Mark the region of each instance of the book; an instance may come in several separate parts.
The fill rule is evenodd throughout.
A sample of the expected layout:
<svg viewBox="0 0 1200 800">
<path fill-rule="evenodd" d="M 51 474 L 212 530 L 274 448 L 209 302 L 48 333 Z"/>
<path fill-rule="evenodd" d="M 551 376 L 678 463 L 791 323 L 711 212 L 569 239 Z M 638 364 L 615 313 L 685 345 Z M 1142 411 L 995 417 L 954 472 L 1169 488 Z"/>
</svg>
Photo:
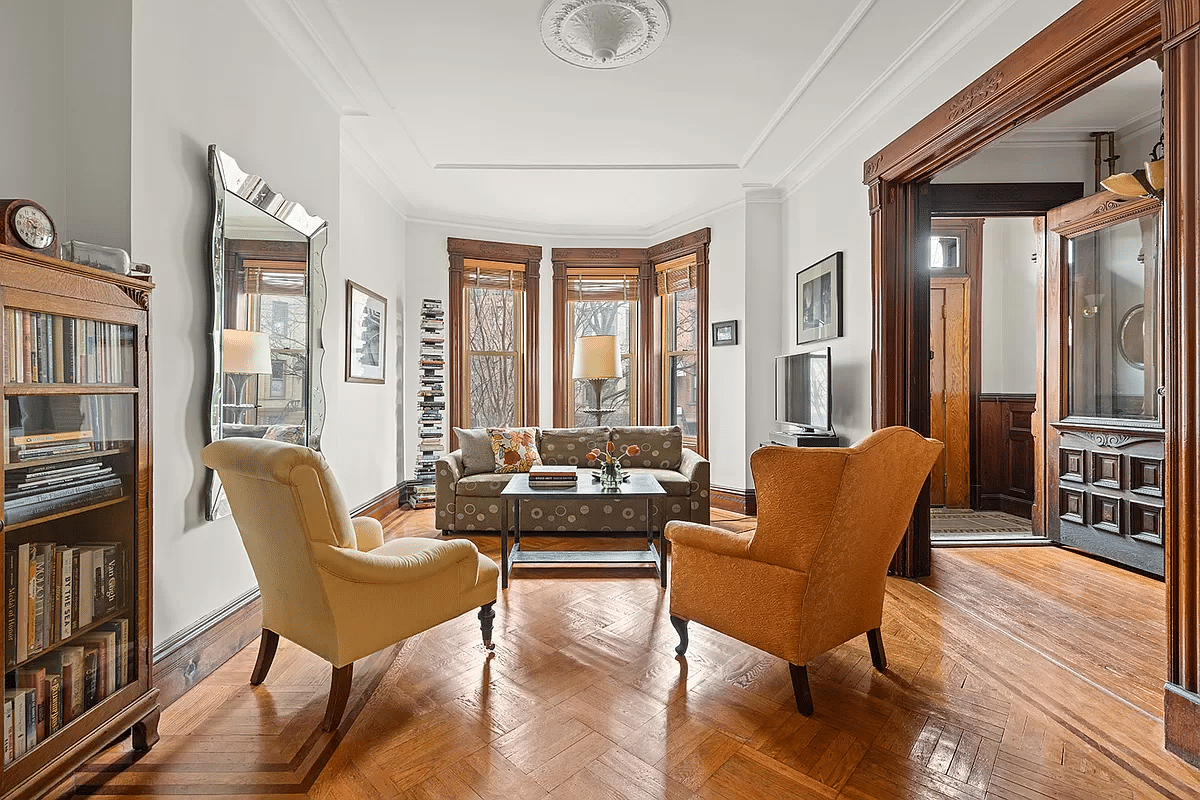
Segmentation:
<svg viewBox="0 0 1200 800">
<path fill-rule="evenodd" d="M 4 618 L 5 640 L 5 670 L 11 669 L 17 662 L 17 591 L 18 585 L 17 552 L 16 548 L 7 548 L 4 553 L 5 559 L 4 574 L 5 614 Z"/>
<path fill-rule="evenodd" d="M 25 696 L 26 690 L 13 689 L 4 691 L 6 704 L 12 704 L 12 728 L 14 759 L 21 757 L 27 750 L 26 740 L 27 730 L 25 715 L 26 707 Z"/>
<path fill-rule="evenodd" d="M 44 613 L 46 580 L 45 569 L 46 565 L 43 555 L 36 544 L 31 544 L 30 549 L 30 595 L 29 599 L 30 631 L 30 653 L 40 652 L 46 646 Z"/>
<path fill-rule="evenodd" d="M 10 765 L 15 758 L 14 708 L 13 700 L 5 694 L 3 718 L 4 722 L 4 762 L 5 766 Z"/>
<path fill-rule="evenodd" d="M 45 683 L 46 703 L 46 732 L 48 736 L 56 733 L 63 727 L 62 710 L 62 675 L 47 671 Z"/>
<path fill-rule="evenodd" d="M 28 657 L 29 647 L 30 609 L 29 602 L 30 592 L 29 588 L 30 578 L 29 543 L 17 546 L 17 605 L 16 638 L 17 646 L 16 661 L 20 662 Z"/>
<path fill-rule="evenodd" d="M 85 711 L 93 706 L 101 699 L 99 695 L 99 649 L 94 646 L 85 646 L 83 649 L 84 653 L 83 662 L 84 666 L 83 677 L 83 707 Z"/>
<path fill-rule="evenodd" d="M 12 437 L 12 445 L 21 446 L 88 439 L 92 437 L 92 431 L 77 430 L 79 431 L 64 431 L 16 436 Z"/>
<path fill-rule="evenodd" d="M 34 690 L 35 696 L 35 743 L 43 740 L 47 734 L 47 716 L 46 673 L 44 667 L 31 665 L 17 669 L 16 684 L 18 688 Z"/>
<path fill-rule="evenodd" d="M 117 654 L 116 633 L 112 630 L 98 629 L 79 636 L 77 640 L 85 649 L 85 681 L 87 668 L 86 659 L 88 650 L 94 647 L 97 651 L 97 697 L 101 700 L 114 693 L 117 687 L 117 672 L 116 668 Z"/>
<path fill-rule="evenodd" d="M 72 616 L 74 587 L 74 548 L 61 546 L 56 549 L 56 562 L 59 574 L 59 592 L 56 604 L 60 639 L 65 639 L 72 635 L 74 629 Z"/>
<path fill-rule="evenodd" d="M 100 630 L 113 632 L 115 639 L 115 688 L 120 688 L 128 684 L 130 679 L 129 650 L 130 639 L 129 634 L 129 622 L 127 618 L 122 617 L 100 625 Z"/>
</svg>

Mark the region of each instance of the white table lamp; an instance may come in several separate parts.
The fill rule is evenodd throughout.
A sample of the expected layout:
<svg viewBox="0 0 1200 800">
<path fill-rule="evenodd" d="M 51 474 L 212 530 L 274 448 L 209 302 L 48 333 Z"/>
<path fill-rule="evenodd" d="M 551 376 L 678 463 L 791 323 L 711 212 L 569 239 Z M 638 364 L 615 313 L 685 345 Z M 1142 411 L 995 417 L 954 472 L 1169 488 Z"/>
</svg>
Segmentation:
<svg viewBox="0 0 1200 800">
<path fill-rule="evenodd" d="M 618 348 L 616 336 L 603 335 L 582 337 L 575 341 L 572 375 L 575 380 L 586 380 L 591 383 L 595 394 L 595 408 L 581 409 L 585 413 L 590 413 L 596 416 L 596 425 L 599 426 L 604 415 L 612 413 L 617 409 L 604 409 L 600 407 L 602 388 L 607 380 L 622 377 L 621 358 Z"/>
<path fill-rule="evenodd" d="M 229 376 L 234 388 L 235 405 L 240 404 L 243 412 L 246 406 L 244 398 L 245 384 L 251 374 L 270 374 L 272 370 L 271 352 L 268 334 L 264 332 L 232 329 L 224 329 L 222 333 L 222 372 Z"/>
</svg>

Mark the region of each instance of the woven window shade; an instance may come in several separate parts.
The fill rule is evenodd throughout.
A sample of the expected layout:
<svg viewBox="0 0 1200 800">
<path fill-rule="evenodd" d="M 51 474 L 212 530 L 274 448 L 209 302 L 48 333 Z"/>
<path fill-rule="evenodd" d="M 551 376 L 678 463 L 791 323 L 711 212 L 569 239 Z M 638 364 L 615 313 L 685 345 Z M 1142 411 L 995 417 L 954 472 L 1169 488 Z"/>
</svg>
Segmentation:
<svg viewBox="0 0 1200 800">
<path fill-rule="evenodd" d="M 306 264 L 302 262 L 247 261 L 242 264 L 244 272 L 243 285 L 246 294 L 294 295 L 305 295 L 306 277 Z"/>
<path fill-rule="evenodd" d="M 523 291 L 525 278 L 523 264 L 482 261 L 467 258 L 464 262 L 464 288 L 492 289 L 516 292 Z"/>
<path fill-rule="evenodd" d="M 624 271 L 609 270 L 603 271 L 568 271 L 567 282 L 567 299 L 571 302 L 598 301 L 619 301 L 638 302 L 638 275 L 636 270 Z"/>
<path fill-rule="evenodd" d="M 656 265 L 656 295 L 661 296 L 696 288 L 697 276 L 696 257 L 692 254 Z"/>
</svg>

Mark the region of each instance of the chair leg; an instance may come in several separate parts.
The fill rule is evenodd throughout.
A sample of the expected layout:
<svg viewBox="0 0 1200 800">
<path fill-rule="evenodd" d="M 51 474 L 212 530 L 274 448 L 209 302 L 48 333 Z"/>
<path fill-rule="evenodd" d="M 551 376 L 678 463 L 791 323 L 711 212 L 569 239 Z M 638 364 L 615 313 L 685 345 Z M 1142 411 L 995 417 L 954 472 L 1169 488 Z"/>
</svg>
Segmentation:
<svg viewBox="0 0 1200 800">
<path fill-rule="evenodd" d="M 327 732 L 336 730 L 340 722 L 348 701 L 351 686 L 353 663 L 340 667 L 336 667 L 332 669 L 331 687 L 325 717 L 323 722 L 322 729 Z"/>
<path fill-rule="evenodd" d="M 799 713 L 806 716 L 812 716 L 814 709 L 809 684 L 806 665 L 789 664 L 795 699 Z"/>
<path fill-rule="evenodd" d="M 676 648 L 676 653 L 681 656 L 685 654 L 689 643 L 687 628 L 688 621 L 674 615 L 670 615 L 670 620 L 678 635 L 680 640 L 679 644 Z"/>
<path fill-rule="evenodd" d="M 483 641 L 484 645 L 487 650 L 494 650 L 495 646 L 492 640 L 493 621 L 495 616 L 494 608 L 495 600 L 481 607 L 478 614 L 478 618 L 480 621 Z"/>
<path fill-rule="evenodd" d="M 273 661 L 278 645 L 279 637 L 277 633 L 264 628 L 261 633 L 259 650 L 256 664 L 250 680 L 251 685 L 259 685 L 265 680 Z"/>
<path fill-rule="evenodd" d="M 867 636 L 873 665 L 878 671 L 882 672 L 886 670 L 887 662 L 880 629 L 878 628 L 867 631 Z"/>
</svg>

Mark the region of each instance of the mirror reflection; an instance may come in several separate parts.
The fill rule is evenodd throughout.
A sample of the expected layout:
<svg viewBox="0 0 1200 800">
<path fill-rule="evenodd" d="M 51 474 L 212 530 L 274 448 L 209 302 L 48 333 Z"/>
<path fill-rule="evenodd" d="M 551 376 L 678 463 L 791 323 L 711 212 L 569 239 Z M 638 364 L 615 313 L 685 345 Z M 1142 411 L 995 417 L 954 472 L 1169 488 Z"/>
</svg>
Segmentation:
<svg viewBox="0 0 1200 800">
<path fill-rule="evenodd" d="M 261 177 L 243 172 L 231 157 L 211 145 L 209 154 L 213 188 L 213 367 L 209 441 L 232 437 L 251 437 L 279 440 L 318 448 L 325 410 L 320 380 L 320 331 L 326 293 L 320 258 L 326 239 L 326 222 L 307 213 L 302 206 L 275 193 Z M 207 517 L 212 520 L 229 513 L 218 477 L 210 471 L 207 495 Z"/>
<path fill-rule="evenodd" d="M 1070 414 L 1078 416 L 1133 419 L 1156 419 L 1158 415 L 1157 388 L 1160 382 L 1154 326 L 1147 321 L 1158 318 L 1158 275 L 1161 246 L 1161 213 L 1152 213 L 1073 238 L 1067 247 L 1071 273 L 1070 356 Z"/>
</svg>

